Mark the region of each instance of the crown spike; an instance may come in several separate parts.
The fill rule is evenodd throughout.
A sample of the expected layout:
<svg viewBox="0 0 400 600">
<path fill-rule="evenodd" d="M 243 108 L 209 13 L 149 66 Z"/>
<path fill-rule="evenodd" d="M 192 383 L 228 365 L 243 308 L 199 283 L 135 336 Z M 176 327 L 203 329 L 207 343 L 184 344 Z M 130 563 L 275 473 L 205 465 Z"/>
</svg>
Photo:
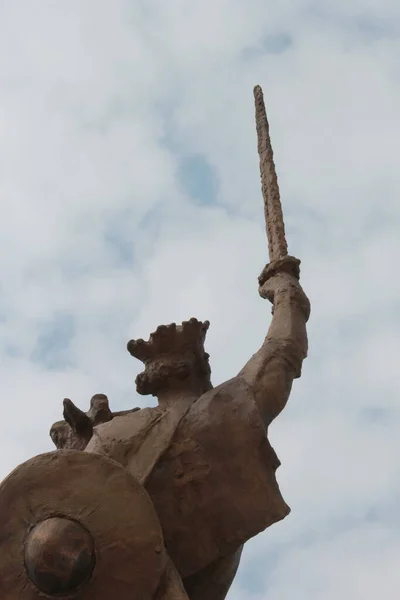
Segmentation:
<svg viewBox="0 0 400 600">
<path fill-rule="evenodd" d="M 152 333 L 151 333 L 147 342 L 141 339 L 135 340 L 130 340 L 127 345 L 127 349 L 131 355 L 144 363 L 149 362 L 161 356 L 170 355 L 181 355 L 187 353 L 197 352 L 204 353 L 203 345 L 209 325 L 209 321 L 202 322 L 193 317 L 188 321 L 184 321 L 180 326 L 173 323 L 169 325 L 161 325 Z"/>
</svg>

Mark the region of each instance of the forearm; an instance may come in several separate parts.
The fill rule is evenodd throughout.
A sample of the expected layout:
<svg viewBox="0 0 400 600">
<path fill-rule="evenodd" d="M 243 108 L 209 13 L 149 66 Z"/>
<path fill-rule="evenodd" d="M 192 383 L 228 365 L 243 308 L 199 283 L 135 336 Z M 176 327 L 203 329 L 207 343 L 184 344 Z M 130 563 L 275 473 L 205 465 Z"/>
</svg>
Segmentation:
<svg viewBox="0 0 400 600">
<path fill-rule="evenodd" d="M 263 345 L 264 351 L 270 348 L 274 348 L 275 352 L 280 348 L 294 366 L 296 372 L 300 375 L 301 365 L 304 359 L 307 355 L 308 345 L 306 323 L 308 315 L 304 306 L 299 297 L 298 290 L 290 288 L 276 295 L 274 303 L 273 318 Z"/>
<path fill-rule="evenodd" d="M 302 363 L 307 354 L 307 340 L 306 323 L 308 316 L 308 306 L 304 306 L 304 298 L 289 286 L 275 296 L 273 318 L 263 345 L 258 352 L 254 354 L 239 374 L 251 388 L 264 422 L 267 426 L 283 409 L 287 402 L 294 379 L 300 377 Z"/>
</svg>

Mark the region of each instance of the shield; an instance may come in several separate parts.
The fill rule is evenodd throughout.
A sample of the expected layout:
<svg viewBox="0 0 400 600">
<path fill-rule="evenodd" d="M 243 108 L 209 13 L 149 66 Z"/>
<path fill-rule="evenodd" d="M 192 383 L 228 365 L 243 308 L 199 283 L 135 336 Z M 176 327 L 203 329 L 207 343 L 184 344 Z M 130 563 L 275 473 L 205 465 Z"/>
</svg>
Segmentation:
<svg viewBox="0 0 400 600">
<path fill-rule="evenodd" d="M 60 450 L 38 456 L 17 467 L 0 485 L 0 599 L 5 600 L 29 600 L 59 597 L 75 600 L 152 600 L 166 566 L 166 556 L 159 520 L 148 495 L 140 483 L 136 480 L 120 465 L 104 456 L 73 450 Z"/>
</svg>

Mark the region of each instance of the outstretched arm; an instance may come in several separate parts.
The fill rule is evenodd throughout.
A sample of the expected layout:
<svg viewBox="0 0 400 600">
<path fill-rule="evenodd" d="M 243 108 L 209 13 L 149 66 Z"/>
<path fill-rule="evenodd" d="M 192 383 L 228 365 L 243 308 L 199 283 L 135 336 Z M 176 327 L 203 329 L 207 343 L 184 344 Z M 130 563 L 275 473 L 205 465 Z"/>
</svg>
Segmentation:
<svg viewBox="0 0 400 600">
<path fill-rule="evenodd" d="M 270 300 L 273 304 L 273 318 L 265 340 L 261 348 L 248 362 L 238 375 L 245 380 L 252 390 L 254 397 L 266 426 L 282 411 L 285 406 L 289 396 L 294 378 L 300 377 L 302 363 L 307 354 L 307 340 L 306 323 L 308 319 L 310 310 L 309 302 L 300 285 L 298 278 L 298 261 L 290 256 L 280 261 L 268 264 L 261 277 L 259 293 L 262 297 Z"/>
</svg>

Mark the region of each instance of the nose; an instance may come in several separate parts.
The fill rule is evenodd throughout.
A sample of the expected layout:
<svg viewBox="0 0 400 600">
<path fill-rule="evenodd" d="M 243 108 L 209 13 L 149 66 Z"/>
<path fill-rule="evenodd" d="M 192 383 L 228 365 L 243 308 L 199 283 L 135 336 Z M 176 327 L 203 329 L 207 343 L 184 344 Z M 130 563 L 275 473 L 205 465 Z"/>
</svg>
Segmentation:
<svg viewBox="0 0 400 600">
<path fill-rule="evenodd" d="M 95 548 L 91 534 L 81 524 L 66 517 L 51 517 L 41 522 L 34 527 L 29 534 L 25 544 L 25 566 L 27 574 L 38 590 L 50 596 L 68 595 L 76 591 L 90 580 L 95 564 Z"/>
</svg>

